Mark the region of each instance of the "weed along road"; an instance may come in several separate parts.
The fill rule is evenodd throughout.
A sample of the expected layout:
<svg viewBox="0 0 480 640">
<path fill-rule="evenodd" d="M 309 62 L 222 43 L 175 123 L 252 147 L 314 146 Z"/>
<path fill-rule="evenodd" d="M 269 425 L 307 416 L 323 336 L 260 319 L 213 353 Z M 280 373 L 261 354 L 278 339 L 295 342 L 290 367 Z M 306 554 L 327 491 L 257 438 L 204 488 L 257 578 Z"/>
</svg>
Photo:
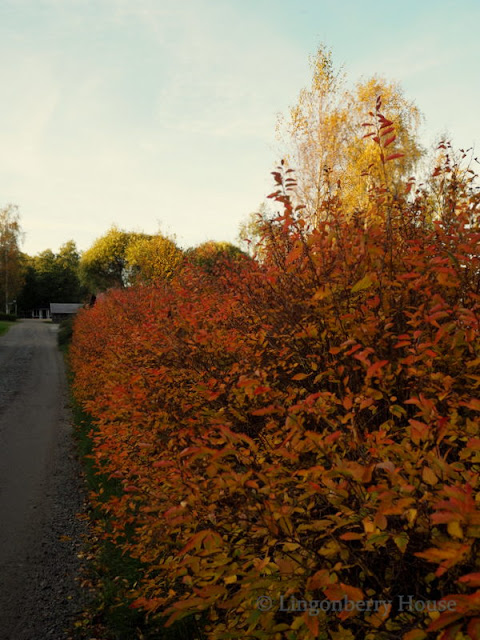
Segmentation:
<svg viewBox="0 0 480 640">
<path fill-rule="evenodd" d="M 0 640 L 42 640 L 48 638 L 59 640 L 70 637 L 65 630 L 76 614 L 79 604 L 79 591 L 75 578 L 79 570 L 78 556 L 83 524 L 76 515 L 82 508 L 79 473 L 73 445 L 63 358 L 57 347 L 57 326 L 40 320 L 20 320 L 0 340 Z"/>
</svg>

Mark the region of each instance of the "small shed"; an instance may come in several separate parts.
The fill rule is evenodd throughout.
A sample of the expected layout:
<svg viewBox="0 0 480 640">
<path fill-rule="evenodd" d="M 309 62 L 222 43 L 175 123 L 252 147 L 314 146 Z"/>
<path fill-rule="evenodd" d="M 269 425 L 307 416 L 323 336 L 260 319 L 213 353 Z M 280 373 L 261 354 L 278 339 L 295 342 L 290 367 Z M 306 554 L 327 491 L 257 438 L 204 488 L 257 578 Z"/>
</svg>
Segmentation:
<svg viewBox="0 0 480 640">
<path fill-rule="evenodd" d="M 50 313 L 52 321 L 56 323 L 75 314 L 83 305 L 79 303 L 50 303 Z"/>
<path fill-rule="evenodd" d="M 41 319 L 49 319 L 50 317 L 50 309 L 45 307 L 38 307 L 40 308 L 35 308 L 31 310 L 31 316 L 32 318 Z"/>
</svg>

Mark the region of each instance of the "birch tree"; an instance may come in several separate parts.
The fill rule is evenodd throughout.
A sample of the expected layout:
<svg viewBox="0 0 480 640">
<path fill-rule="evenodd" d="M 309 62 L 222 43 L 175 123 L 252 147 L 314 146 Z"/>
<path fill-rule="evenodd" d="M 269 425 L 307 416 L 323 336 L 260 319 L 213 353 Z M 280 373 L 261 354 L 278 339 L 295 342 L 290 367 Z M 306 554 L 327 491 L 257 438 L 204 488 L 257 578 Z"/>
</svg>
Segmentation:
<svg viewBox="0 0 480 640">
<path fill-rule="evenodd" d="M 424 152 L 417 137 L 422 115 L 414 103 L 406 98 L 400 85 L 377 76 L 359 82 L 352 88 L 348 88 L 345 74 L 334 67 L 331 51 L 321 45 L 315 55 L 311 57 L 312 79 L 310 86 L 301 90 L 297 101 L 285 116 L 279 116 L 277 130 L 287 165 L 295 169 L 295 176 L 297 183 L 295 195 L 298 203 L 305 206 L 303 215 L 314 224 L 318 216 L 329 214 L 328 202 L 335 197 L 341 197 L 343 209 L 353 212 L 367 205 L 371 186 L 385 180 L 384 167 L 379 158 L 379 149 L 373 140 L 364 139 L 366 131 L 364 125 L 371 122 L 375 114 L 377 99 L 381 96 L 383 115 L 392 121 L 396 133 L 395 150 L 403 154 L 401 159 L 392 165 L 388 178 L 390 189 L 396 190 L 404 178 L 408 178 Z"/>
<path fill-rule="evenodd" d="M 0 294 L 2 303 L 6 314 L 10 312 L 11 306 L 22 286 L 22 276 L 20 244 L 23 238 L 23 234 L 20 224 L 20 217 L 17 205 L 9 204 L 0 210 Z"/>
</svg>

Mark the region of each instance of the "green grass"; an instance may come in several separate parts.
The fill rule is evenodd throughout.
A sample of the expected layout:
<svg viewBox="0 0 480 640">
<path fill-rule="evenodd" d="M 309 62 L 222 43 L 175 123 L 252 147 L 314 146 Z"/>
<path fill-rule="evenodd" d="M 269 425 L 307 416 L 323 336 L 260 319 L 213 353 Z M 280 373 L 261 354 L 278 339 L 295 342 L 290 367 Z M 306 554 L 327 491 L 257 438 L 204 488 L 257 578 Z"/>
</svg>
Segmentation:
<svg viewBox="0 0 480 640">
<path fill-rule="evenodd" d="M 124 554 L 112 543 L 96 539 L 93 535 L 88 544 L 87 556 L 88 561 L 86 581 L 90 586 L 92 593 L 89 606 L 77 624 L 79 638 L 101 637 L 106 640 L 203 640 L 202 623 L 193 616 L 181 620 L 166 629 L 159 618 L 147 619 L 143 611 L 130 608 L 130 593 L 133 586 L 142 576 L 144 569 L 141 562 Z M 121 493 L 121 482 L 98 473 L 91 455 L 93 446 L 92 437 L 96 427 L 87 413 L 72 399 L 71 401 L 77 450 L 82 461 L 87 489 L 97 494 L 101 491 L 104 500 Z M 91 507 L 89 514 L 90 523 L 109 527 L 108 515 L 97 507 Z M 68 344 L 70 340 L 69 328 L 65 327 L 67 336 L 59 337 L 59 347 L 66 357 L 69 382 L 72 383 L 72 375 L 68 368 Z"/>
<path fill-rule="evenodd" d="M 74 317 L 72 316 L 65 319 L 60 322 L 57 336 L 59 347 L 67 347 L 70 343 L 72 338 Z M 47 321 L 51 324 L 51 319 Z"/>
<path fill-rule="evenodd" d="M 11 325 L 14 324 L 13 322 L 0 320 L 0 336 L 7 332 Z"/>
</svg>

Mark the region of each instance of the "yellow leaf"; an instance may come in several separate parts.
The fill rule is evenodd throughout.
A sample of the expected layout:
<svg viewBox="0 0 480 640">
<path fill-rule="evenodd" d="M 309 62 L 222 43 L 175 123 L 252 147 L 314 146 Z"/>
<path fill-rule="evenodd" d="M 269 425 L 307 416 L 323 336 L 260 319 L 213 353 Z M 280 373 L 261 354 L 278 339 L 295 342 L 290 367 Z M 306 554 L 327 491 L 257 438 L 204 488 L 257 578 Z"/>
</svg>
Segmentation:
<svg viewBox="0 0 480 640">
<path fill-rule="evenodd" d="M 398 417 L 403 417 L 401 416 L 406 415 L 406 410 L 402 407 L 399 405 L 391 405 L 389 409 L 390 413 Z"/>
<path fill-rule="evenodd" d="M 319 550 L 320 555 L 327 557 L 332 556 L 338 554 L 341 549 L 339 545 L 335 540 L 332 540 L 328 542 Z"/>
<path fill-rule="evenodd" d="M 232 576 L 227 576 L 224 580 L 225 584 L 232 584 L 236 582 L 237 580 L 237 576 L 235 575 L 230 575 Z"/>
<path fill-rule="evenodd" d="M 410 525 L 413 525 L 416 519 L 417 515 L 417 509 L 408 509 L 405 513 L 407 520 Z"/>
<path fill-rule="evenodd" d="M 297 616 L 291 625 L 291 629 L 293 630 L 297 630 L 298 629 L 304 625 L 304 620 L 301 616 Z"/>
<path fill-rule="evenodd" d="M 374 532 L 376 528 L 373 522 L 373 521 L 368 518 L 364 518 L 362 522 L 364 527 L 365 533 L 372 533 Z"/>
<path fill-rule="evenodd" d="M 459 522 L 457 521 L 452 521 L 447 524 L 447 529 L 449 534 L 453 537 L 459 538 L 463 538 L 463 532 Z"/>
<path fill-rule="evenodd" d="M 400 533 L 402 534 L 396 535 L 393 538 L 393 539 L 395 543 L 399 550 L 403 553 L 406 549 L 408 545 L 409 539 L 409 535 L 404 532 Z"/>
<path fill-rule="evenodd" d="M 368 288 L 373 282 L 369 275 L 368 274 L 365 276 L 359 281 L 351 288 L 351 292 L 356 292 Z"/>
</svg>

